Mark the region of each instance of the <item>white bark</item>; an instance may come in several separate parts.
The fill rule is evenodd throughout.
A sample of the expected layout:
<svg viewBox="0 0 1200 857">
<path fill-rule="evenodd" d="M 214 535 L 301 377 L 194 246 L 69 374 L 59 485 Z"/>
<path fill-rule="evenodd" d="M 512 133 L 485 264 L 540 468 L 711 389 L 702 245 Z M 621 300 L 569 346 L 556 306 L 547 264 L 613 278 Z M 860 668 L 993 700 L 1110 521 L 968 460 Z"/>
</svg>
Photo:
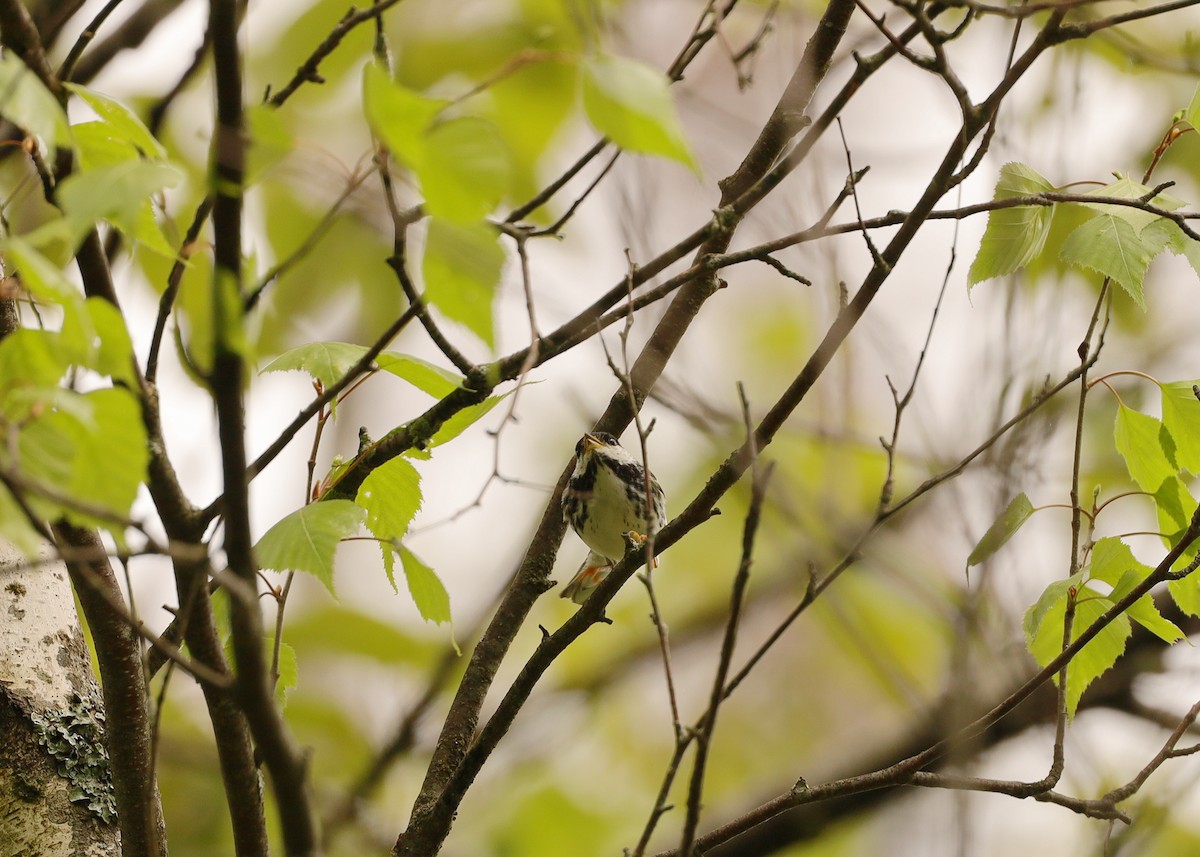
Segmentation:
<svg viewBox="0 0 1200 857">
<path fill-rule="evenodd" d="M 11 545 L 0 540 L 0 857 L 71 855 L 100 857 L 119 853 L 116 823 L 102 821 L 95 811 L 104 801 L 102 785 L 97 782 L 96 771 L 102 770 L 97 742 L 88 738 L 88 723 L 104 710 L 79 622 L 65 565 L 46 556 L 33 564 Z M 59 746 L 57 758 L 47 745 Z M 70 740 L 54 740 L 69 734 Z"/>
</svg>

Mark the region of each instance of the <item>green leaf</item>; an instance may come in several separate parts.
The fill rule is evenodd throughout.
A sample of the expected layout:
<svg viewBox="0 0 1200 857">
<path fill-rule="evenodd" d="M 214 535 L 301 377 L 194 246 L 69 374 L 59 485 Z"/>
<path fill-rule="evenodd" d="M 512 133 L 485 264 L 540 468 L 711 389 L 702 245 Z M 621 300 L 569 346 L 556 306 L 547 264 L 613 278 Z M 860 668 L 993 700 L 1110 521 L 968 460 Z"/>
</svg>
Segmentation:
<svg viewBox="0 0 1200 857">
<path fill-rule="evenodd" d="M 0 340 L 0 407 L 10 420 L 21 420 L 29 413 L 23 408 L 17 411 L 12 408 L 17 402 L 12 398 L 15 390 L 51 388 L 58 384 L 69 368 L 69 360 L 61 342 L 61 333 L 31 328 L 21 328 Z"/>
<path fill-rule="evenodd" d="M 1145 310 L 1142 282 L 1151 260 L 1167 246 L 1170 237 L 1162 230 L 1144 229 L 1139 233 L 1126 217 L 1109 213 L 1100 215 L 1087 221 L 1073 231 L 1064 242 L 1060 252 L 1060 259 L 1077 266 L 1095 271 L 1119 283 L 1141 309 Z M 1117 207 L 1103 206 L 1110 210 Z"/>
<path fill-rule="evenodd" d="M 1026 495 L 1023 491 L 1013 499 L 976 545 L 969 556 L 967 562 L 968 567 L 972 567 L 985 561 L 1000 549 L 1032 515 L 1036 511 Z"/>
<path fill-rule="evenodd" d="M 426 450 L 445 444 L 462 434 L 465 430 L 488 414 L 496 405 L 515 392 L 515 388 L 503 394 L 489 397 L 482 402 L 462 409 L 447 420 L 443 424 L 425 446 Z"/>
<path fill-rule="evenodd" d="M 1165 480 L 1154 493 L 1154 497 L 1160 529 L 1168 535 L 1184 530 L 1196 507 L 1196 502 L 1181 479 L 1176 476 Z M 1174 542 L 1169 539 L 1167 543 L 1168 549 Z"/>
<path fill-rule="evenodd" d="M 1068 666 L 1066 696 L 1068 716 L 1073 717 L 1082 694 L 1091 683 L 1113 665 L 1124 651 L 1126 642 L 1132 631 L 1129 618 L 1123 614 L 1118 616 L 1077 653 Z M 1044 666 L 1061 653 L 1068 593 L 1064 592 L 1042 613 L 1040 622 L 1033 626 L 1028 620 L 1026 626 L 1029 649 L 1039 664 Z M 1078 590 L 1071 639 L 1076 640 L 1112 606 L 1112 601 L 1084 587 Z"/>
<path fill-rule="evenodd" d="M 65 88 L 82 99 L 95 111 L 101 122 L 110 128 L 115 138 L 126 141 L 147 157 L 153 159 L 165 159 L 167 155 L 165 148 L 159 143 L 136 115 L 128 108 L 116 100 L 78 84 L 66 83 Z"/>
<path fill-rule="evenodd" d="M 1034 639 L 1042 625 L 1049 610 L 1057 603 L 1064 599 L 1070 590 L 1081 586 L 1085 576 L 1085 572 L 1079 572 L 1069 578 L 1056 580 L 1049 584 L 1037 601 L 1025 614 L 1023 624 L 1027 639 Z"/>
<path fill-rule="evenodd" d="M 410 593 L 422 617 L 426 620 L 439 624 L 450 621 L 451 617 L 448 593 L 437 575 L 408 549 L 401 545 L 399 550 L 406 579 Z"/>
<path fill-rule="evenodd" d="M 1139 234 L 1152 223 L 1165 221 L 1160 215 L 1130 206 L 1124 206 L 1098 202 L 1081 203 L 1086 207 L 1110 216 L 1126 220 Z M 1085 195 L 1092 196 L 1134 200 L 1144 198 L 1153 189 L 1126 177 L 1119 177 L 1116 181 L 1104 187 L 1089 192 Z M 1162 209 L 1172 211 L 1186 205 L 1183 201 L 1160 193 L 1149 200 L 1150 204 Z"/>
<path fill-rule="evenodd" d="M 394 567 L 395 552 L 399 549 L 399 540 L 403 537 L 421 505 L 420 476 L 414 467 L 402 457 L 396 457 L 371 471 L 360 486 L 355 502 L 366 511 L 366 524 L 371 533 L 379 540 L 388 579 L 395 590 Z"/>
<path fill-rule="evenodd" d="M 1115 588 L 1131 568 L 1147 568 L 1136 561 L 1129 547 L 1117 537 L 1105 537 L 1096 542 L 1092 549 L 1090 565 L 1088 571 L 1088 578 L 1107 583 Z M 1117 599 L 1121 596 L 1114 591 L 1113 598 Z M 1150 570 L 1146 569 L 1147 575 Z"/>
<path fill-rule="evenodd" d="M 582 65 L 583 101 L 585 112 L 594 126 L 623 149 L 644 154 L 658 155 L 673 159 L 696 171 L 698 166 L 685 137 L 669 89 L 670 81 L 663 73 L 645 64 L 626 58 L 608 55 L 601 55 L 586 59 Z"/>
<path fill-rule="evenodd" d="M 0 537 L 8 541 L 26 557 L 31 559 L 37 557 L 44 542 L 40 534 L 36 531 L 7 488 L 0 486 Z"/>
<path fill-rule="evenodd" d="M 1176 463 L 1194 475 L 1200 475 L 1200 404 L 1192 390 L 1193 385 L 1200 384 L 1200 381 L 1178 381 L 1161 385 L 1163 423 L 1174 441 Z"/>
<path fill-rule="evenodd" d="M 1125 461 L 1130 476 L 1143 491 L 1155 493 L 1165 480 L 1176 476 L 1177 469 L 1169 459 L 1160 440 L 1164 425 L 1159 420 L 1120 404 L 1117 412 L 1115 430 L 1115 446 Z"/>
<path fill-rule="evenodd" d="M 165 256 L 174 257 L 175 251 L 167 242 L 153 216 L 150 197 L 178 183 L 181 175 L 177 168 L 165 163 L 139 160 L 125 162 L 72 174 L 59 185 L 57 193 L 58 199 L 69 220 L 81 236 L 101 219 L 110 222 L 132 239 Z"/>
<path fill-rule="evenodd" d="M 1093 547 L 1090 567 L 1088 573 L 1090 578 L 1108 583 L 1113 589 L 1107 598 L 1115 604 L 1153 573 L 1153 569 L 1137 561 L 1127 545 L 1114 537 L 1100 539 Z M 1184 636 L 1178 627 L 1161 615 L 1148 592 L 1127 609 L 1126 615 L 1168 643 L 1176 642 Z"/>
<path fill-rule="evenodd" d="M 508 192 L 512 178 L 511 154 L 491 122 L 475 117 L 463 117 L 439 123 L 432 127 L 424 140 L 426 149 L 420 166 L 416 168 L 426 200 L 426 207 L 431 215 L 463 224 L 473 224 L 492 211 Z"/>
<path fill-rule="evenodd" d="M 1200 576 L 1193 574 L 1180 579 L 1173 579 L 1168 581 L 1168 591 L 1177 606 L 1187 615 L 1200 617 Z"/>
<path fill-rule="evenodd" d="M 298 663 L 295 650 L 290 644 L 285 642 L 280 644 L 278 667 L 278 680 L 275 687 L 275 698 L 281 709 L 286 707 L 287 700 L 291 692 L 298 684 Z M 274 645 L 274 636 L 267 638 L 265 645 L 266 651 L 273 651 Z"/>
<path fill-rule="evenodd" d="M 363 509 L 349 500 L 329 500 L 309 504 L 284 517 L 269 529 L 254 547 L 258 564 L 264 569 L 305 572 L 314 576 L 333 594 L 334 555 L 341 540 L 357 532 L 364 519 Z"/>
<path fill-rule="evenodd" d="M 377 63 L 369 63 L 364 70 L 363 93 L 365 112 L 370 126 L 397 159 L 416 172 L 424 166 L 427 149 L 425 133 L 436 117 L 450 103 L 442 100 L 431 99 L 395 83 Z"/>
<path fill-rule="evenodd" d="M 1195 130 L 1200 131 L 1200 86 L 1199 84 L 1194 92 L 1191 100 L 1183 112 L 1182 119 L 1188 123 Z"/>
<path fill-rule="evenodd" d="M 466 326 L 490 347 L 494 347 L 493 304 L 505 255 L 492 228 L 482 223 L 460 224 L 436 217 L 430 219 L 423 262 L 423 274 L 428 300 L 449 318 Z"/>
<path fill-rule="evenodd" d="M 32 135 L 41 138 L 50 149 L 51 155 L 58 146 L 70 147 L 71 135 L 66 115 L 56 98 L 14 52 L 7 51 L 0 55 L 0 115 Z"/>
<path fill-rule="evenodd" d="M 1053 206 L 1028 205 L 993 210 L 989 213 L 987 226 L 978 252 L 968 272 L 968 286 L 993 278 L 1008 275 L 1027 265 L 1041 253 L 1050 230 L 1053 213 Z M 1001 168 L 994 195 L 995 200 L 1034 195 L 1055 190 L 1053 185 L 1035 171 L 1021 163 L 1011 162 Z"/>
<path fill-rule="evenodd" d="M 292 349 L 279 356 L 259 372 L 262 373 L 295 370 L 304 371 L 327 388 L 343 378 L 368 350 L 365 346 L 334 341 L 309 343 Z"/>
<path fill-rule="evenodd" d="M 404 380 L 433 397 L 439 399 L 443 398 L 451 392 L 464 386 L 465 378 L 461 375 L 414 356 L 391 352 L 384 352 L 377 358 L 376 363 L 380 369 Z"/>
</svg>

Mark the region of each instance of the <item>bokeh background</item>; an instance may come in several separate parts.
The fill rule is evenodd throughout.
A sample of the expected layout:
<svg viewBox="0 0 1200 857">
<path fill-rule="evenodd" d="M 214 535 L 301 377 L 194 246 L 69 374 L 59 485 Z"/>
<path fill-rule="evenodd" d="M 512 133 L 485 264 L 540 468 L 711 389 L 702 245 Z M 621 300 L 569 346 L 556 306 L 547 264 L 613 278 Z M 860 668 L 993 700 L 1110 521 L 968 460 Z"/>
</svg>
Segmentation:
<svg viewBox="0 0 1200 857">
<path fill-rule="evenodd" d="M 1020 618 L 1048 583 L 1067 574 L 1069 512 L 1044 509 L 991 561 L 966 573 L 969 550 L 1019 490 L 1039 505 L 1068 503 L 1075 387 L 869 538 L 854 564 L 781 639 L 722 710 L 708 771 L 702 830 L 742 813 L 793 785 L 871 770 L 920 735 L 938 734 L 1032 672 Z M 337 598 L 301 575 L 289 604 L 285 638 L 298 654 L 299 682 L 288 698 L 287 719 L 312 752 L 313 778 L 336 855 L 382 852 L 403 826 L 460 669 L 452 641 L 467 650 L 513 571 L 574 445 L 617 389 L 600 340 L 621 360 L 616 327 L 531 372 L 509 419 L 506 404 L 420 466 L 425 504 L 406 543 L 436 571 L 450 592 L 454 627 L 424 624 L 405 591 L 393 592 L 371 541 L 348 542 L 338 551 Z M 966 273 L 985 226 L 985 216 L 928 223 L 828 371 L 765 454 L 775 465 L 734 666 L 741 663 L 802 597 L 811 573 L 831 569 L 869 526 L 878 505 L 895 411 L 887 380 L 906 390 L 938 308 L 925 363 L 902 423 L 896 454 L 896 497 L 963 458 L 1043 386 L 1074 367 L 1100 279 L 1054 263 L 1053 248 L 1079 215 L 1060 214 L 1046 260 L 1015 276 L 966 288 Z M 445 854 L 534 857 L 617 854 L 638 840 L 675 740 L 646 590 L 632 580 L 608 609 L 614 624 L 592 629 L 551 669 L 463 804 Z M 672 92 L 701 169 L 625 155 L 556 239 L 529 244 L 538 324 L 549 331 L 709 218 L 718 180 L 736 168 L 792 73 L 822 3 L 742 1 Z M 561 172 L 597 138 L 580 109 L 577 67 L 553 57 L 604 50 L 666 68 L 705 6 L 695 0 L 404 0 L 385 16 L 399 82 L 420 91 L 456 98 L 524 54 L 539 57 L 474 97 L 513 151 L 518 203 Z M 839 308 L 841 282 L 852 292 L 872 261 L 862 235 L 850 233 L 782 251 L 778 259 L 814 282 L 808 288 L 756 262 L 725 270 L 726 288 L 705 307 L 648 403 L 650 463 L 668 493 L 668 512 L 682 508 L 744 434 L 736 383 L 760 416 L 794 377 Z M 1001 164 L 1020 160 L 1058 185 L 1141 175 L 1155 146 L 1196 88 L 1200 13 L 1184 10 L 1052 51 L 1011 93 L 983 166 L 938 208 L 989 200 Z M 992 795 L 894 790 L 804 817 L 724 853 L 799 855 L 1193 854 L 1200 845 L 1198 763 L 1184 758 L 1164 767 L 1133 802 L 1133 828 L 1084 819 L 1063 808 Z M 935 76 L 896 59 L 852 100 L 836 129 L 739 230 L 735 250 L 811 226 L 845 183 L 848 159 L 871 170 L 857 189 L 863 218 L 913 205 L 957 128 L 957 105 Z M 262 133 L 277 141 L 247 199 L 247 251 L 259 273 L 294 254 L 372 155 L 360 88 L 373 34 L 360 27 L 322 64 L 323 85 L 305 85 Z M 257 319 L 258 364 L 307 341 L 371 342 L 406 305 L 388 265 L 392 225 L 374 176 L 351 194 L 329 228 L 267 292 Z M 1089 798 L 1131 778 L 1167 737 L 1154 712 L 1183 713 L 1197 695 L 1197 655 L 1184 643 L 1169 651 L 1135 637 L 1139 680 L 1087 694 L 1068 735 L 1065 792 Z M 685 723 L 706 703 L 740 548 L 748 490 L 742 484 L 721 501 L 721 513 L 667 553 L 655 575 Z M 160 737 L 161 788 L 173 852 L 183 856 L 228 853 L 227 820 L 203 705 L 195 688 L 176 676 L 165 699 Z M 1162 256 L 1149 270 L 1145 314 L 1119 293 L 1097 374 L 1131 368 L 1167 381 L 1200 378 L 1198 281 L 1184 259 Z M 282 85 L 346 12 L 345 3 L 249 4 L 243 29 L 248 99 Z M 203 34 L 206 5 L 186 0 L 139 46 L 116 55 L 88 85 L 148 111 L 190 63 Z M 168 446 L 191 497 L 203 504 L 220 492 L 212 405 L 168 354 L 161 382 Z M 206 70 L 170 105 L 159 135 L 187 177 L 166 199 L 177 236 L 203 193 L 213 102 Z M 422 412 L 432 400 L 389 376 L 377 376 L 342 404 L 320 447 L 318 472 L 355 450 L 359 425 L 377 436 Z M 1030 706 L 953 761 L 968 774 L 1035 779 L 1048 767 L 1053 727 Z M 313 394 L 305 376 L 275 373 L 254 378 L 248 396 L 250 453 L 263 449 Z M 1013 22 L 985 16 L 948 47 L 955 70 L 979 99 L 1003 72 Z M 1097 387 L 1084 423 L 1084 487 L 1108 497 L 1130 488 L 1111 439 L 1116 400 Z M 308 431 L 251 486 L 258 532 L 304 502 Z M 144 356 L 168 262 L 139 250 L 116 269 L 139 353 Z M 528 344 L 528 317 L 515 258 L 509 258 L 496 305 L 499 355 Z M 146 558 L 131 566 L 138 608 L 161 628 L 175 594 L 168 567 Z M 1155 176 L 1183 200 L 1196 199 L 1200 144 L 1190 133 L 1172 147 Z M 538 603 L 499 678 L 503 687 L 541 638 L 574 609 L 550 594 Z M 425 693 L 434 698 L 412 725 L 411 745 L 349 809 L 343 803 Z M 850 50 L 877 51 L 881 34 L 859 13 L 814 108 L 818 111 L 853 68 Z M 1097 535 L 1157 529 L 1150 503 L 1129 497 L 1104 513 Z M 1155 412 L 1153 385 L 1126 377 L 1112 379 L 1124 402 Z M 444 360 L 414 325 L 391 348 L 435 361 Z M 682 779 L 654 844 L 674 845 L 682 811 Z M 586 551 L 569 533 L 555 571 L 565 582 Z M 639 313 L 628 339 L 633 356 L 666 304 Z M 474 360 L 492 356 L 467 330 L 446 323 L 453 340 Z M 596 175 L 593 169 L 539 216 L 551 223 Z M 1130 538 L 1137 556 L 1152 565 L 1162 552 L 1158 538 Z M 755 39 L 765 18 L 770 26 L 752 59 L 735 67 L 732 55 Z M 67 28 L 58 54 L 102 3 L 89 3 Z M 1135 4 L 1104 3 L 1080 14 L 1110 14 Z M 900 21 L 899 8 L 873 1 L 866 6 Z M 202 253 L 188 276 L 199 284 L 207 274 Z M 0 182 L 17 181 L 18 165 L 7 161 Z M 855 220 L 848 202 L 834 222 Z"/>
</svg>

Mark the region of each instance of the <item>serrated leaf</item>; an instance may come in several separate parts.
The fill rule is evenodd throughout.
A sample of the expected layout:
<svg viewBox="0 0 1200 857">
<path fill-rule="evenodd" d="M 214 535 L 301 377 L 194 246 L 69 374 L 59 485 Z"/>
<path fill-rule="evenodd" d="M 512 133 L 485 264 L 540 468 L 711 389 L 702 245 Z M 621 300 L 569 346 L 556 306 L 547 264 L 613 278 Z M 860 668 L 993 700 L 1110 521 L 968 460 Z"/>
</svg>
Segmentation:
<svg viewBox="0 0 1200 857">
<path fill-rule="evenodd" d="M 1152 574 L 1153 570 L 1135 559 L 1129 546 L 1112 536 L 1100 540 L 1094 545 L 1088 574 L 1090 578 L 1106 582 L 1113 587 L 1108 597 L 1114 604 L 1119 601 Z M 1173 643 L 1184 636 L 1179 628 L 1161 615 L 1148 592 L 1127 609 L 1126 613 L 1133 620 L 1168 643 Z"/>
<path fill-rule="evenodd" d="M 663 73 L 652 67 L 628 58 L 609 55 L 599 55 L 585 60 L 581 66 L 584 110 L 593 125 L 623 149 L 644 154 L 663 156 L 677 161 L 697 172 L 698 166 L 679 122 L 669 88 L 670 81 Z"/>
<path fill-rule="evenodd" d="M 395 554 L 399 547 L 399 540 L 403 537 L 422 503 L 419 472 L 404 458 L 396 457 L 371 471 L 360 486 L 355 502 L 366 511 L 366 524 L 371 533 L 379 540 L 386 573 L 389 581 L 395 590 L 394 565 Z"/>
<path fill-rule="evenodd" d="M 1166 534 L 1175 533 L 1184 529 L 1196 508 L 1196 502 L 1181 479 L 1176 476 L 1165 480 L 1153 494 L 1160 528 Z M 1174 542 L 1168 541 L 1168 548 Z"/>
<path fill-rule="evenodd" d="M 978 542 L 969 556 L 967 562 L 968 567 L 972 567 L 985 561 L 1003 546 L 1036 510 L 1023 491 L 1015 497 Z"/>
<path fill-rule="evenodd" d="M 1073 717 L 1082 694 L 1091 683 L 1111 667 L 1124 651 L 1126 642 L 1132 631 L 1129 617 L 1122 613 L 1106 626 L 1072 658 L 1068 667 L 1066 694 L 1068 716 Z M 1026 634 L 1029 648 L 1039 664 L 1044 666 L 1061 653 L 1067 600 L 1066 592 L 1043 613 L 1033 635 Z M 1071 637 L 1073 642 L 1110 608 L 1114 602 L 1086 588 L 1078 590 Z"/>
<path fill-rule="evenodd" d="M 1160 215 L 1130 206 L 1126 206 L 1097 202 L 1084 202 L 1083 206 L 1107 215 L 1124 219 L 1139 233 L 1153 223 L 1165 220 Z M 1091 196 L 1133 200 L 1141 199 L 1151 192 L 1152 188 L 1126 177 L 1119 177 L 1116 181 L 1096 190 L 1089 191 L 1086 195 Z M 1160 193 L 1152 198 L 1148 203 L 1171 212 L 1186 205 L 1182 200 Z"/>
<path fill-rule="evenodd" d="M 1069 578 L 1057 580 L 1048 585 L 1039 598 L 1026 612 L 1023 621 L 1023 625 L 1027 640 L 1032 640 L 1037 634 L 1041 627 L 1047 613 L 1056 603 L 1065 598 L 1069 590 L 1081 586 L 1085 577 L 1085 572 L 1079 572 Z"/>
<path fill-rule="evenodd" d="M 13 51 L 7 51 L 0 55 L 0 115 L 31 134 L 42 139 L 50 149 L 51 155 L 58 146 L 70 147 L 71 135 L 66 115 L 55 97 Z"/>
<path fill-rule="evenodd" d="M 281 571 L 297 571 L 311 574 L 323 583 L 330 592 L 334 595 L 334 556 L 340 541 L 357 532 L 364 519 L 364 511 L 350 500 L 329 500 L 309 504 L 287 515 L 270 528 L 253 548 L 260 568 Z"/>
<path fill-rule="evenodd" d="M 391 352 L 384 352 L 377 358 L 376 363 L 380 369 L 404 380 L 431 396 L 438 399 L 443 398 L 451 392 L 464 386 L 465 378 L 461 375 L 414 356 Z"/>
<path fill-rule="evenodd" d="M 462 117 L 435 124 L 424 138 L 425 152 L 417 170 L 429 214 L 463 224 L 473 224 L 492 211 L 508 192 L 512 178 L 511 155 L 493 124 L 483 119 L 475 117 Z"/>
<path fill-rule="evenodd" d="M 1183 578 L 1168 581 L 1168 591 L 1177 606 L 1187 615 L 1200 617 L 1200 576 L 1193 574 Z"/>
<path fill-rule="evenodd" d="M 1060 259 L 1076 266 L 1095 271 L 1110 278 L 1122 286 L 1139 307 L 1144 310 L 1143 279 L 1152 259 L 1168 245 L 1169 235 L 1161 230 L 1144 229 L 1140 232 L 1124 217 L 1111 214 L 1100 214 L 1075 229 L 1064 242 L 1060 252 Z"/>
<path fill-rule="evenodd" d="M 286 707 L 287 700 L 291 692 L 298 685 L 298 662 L 295 650 L 290 644 L 284 642 L 279 645 L 278 678 L 275 687 L 275 698 L 281 709 Z M 274 637 L 268 637 L 266 644 L 266 651 L 273 651 L 274 643 Z"/>
<path fill-rule="evenodd" d="M 275 359 L 259 372 L 261 373 L 296 370 L 305 372 L 328 388 L 343 378 L 368 350 L 365 346 L 347 343 L 333 341 L 310 343 L 291 349 Z"/>
<path fill-rule="evenodd" d="M 989 212 L 988 221 L 981 245 L 968 273 L 968 285 L 1013 273 L 1028 264 L 1041 253 L 1050 229 L 1053 213 L 1052 206 L 1030 205 L 999 209 Z M 1052 184 L 1035 171 L 1023 164 L 1013 162 L 1004 165 L 1001 169 L 994 196 L 995 200 L 1034 195 L 1055 190 Z"/>
<path fill-rule="evenodd" d="M 1116 448 L 1125 461 L 1130 476 L 1142 490 L 1153 493 L 1162 485 L 1163 481 L 1176 475 L 1177 469 L 1168 458 L 1161 441 L 1163 426 L 1161 421 L 1120 404 L 1117 412 L 1114 436 Z"/>
<path fill-rule="evenodd" d="M 449 622 L 451 618 L 448 592 L 436 574 L 407 548 L 401 545 L 399 551 L 409 591 L 423 619 L 439 624 Z"/>
<path fill-rule="evenodd" d="M 1128 571 L 1135 568 L 1147 568 L 1136 561 L 1129 547 L 1117 537 L 1105 537 L 1096 542 L 1092 549 L 1088 577 L 1092 579 L 1102 581 L 1115 588 Z M 1118 600 L 1121 595 L 1114 591 L 1113 598 Z M 1147 576 L 1150 570 L 1146 569 Z"/>
<path fill-rule="evenodd" d="M 110 128 L 115 138 L 125 141 L 143 153 L 146 157 L 154 159 L 165 159 L 167 154 L 165 148 L 159 143 L 142 122 L 129 108 L 110 97 L 73 83 L 64 83 L 67 89 L 82 99 L 95 111 L 101 122 Z"/>
<path fill-rule="evenodd" d="M 1200 402 L 1193 393 L 1192 387 L 1200 381 L 1180 381 L 1161 384 L 1163 423 L 1174 441 L 1176 463 L 1194 475 L 1200 475 Z"/>
<path fill-rule="evenodd" d="M 494 347 L 493 304 L 505 255 L 494 229 L 482 223 L 462 224 L 435 217 L 430 219 L 422 267 L 427 299 L 449 318 L 462 324 L 478 336 L 490 347 Z"/>
</svg>

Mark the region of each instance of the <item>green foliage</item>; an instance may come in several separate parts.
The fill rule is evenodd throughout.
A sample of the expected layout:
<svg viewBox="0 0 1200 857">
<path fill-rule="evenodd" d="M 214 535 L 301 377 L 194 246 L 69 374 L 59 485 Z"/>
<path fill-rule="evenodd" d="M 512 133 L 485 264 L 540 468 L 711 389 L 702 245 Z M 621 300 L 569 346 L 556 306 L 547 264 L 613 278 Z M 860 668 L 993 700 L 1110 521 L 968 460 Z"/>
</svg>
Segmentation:
<svg viewBox="0 0 1200 857">
<path fill-rule="evenodd" d="M 1142 284 L 1151 261 L 1165 250 L 1185 256 L 1196 267 L 1200 262 L 1200 246 L 1167 217 L 1131 206 L 1100 202 L 1081 204 L 1098 213 L 1075 227 L 1061 244 L 1059 259 L 1081 269 L 1097 272 L 1119 284 L 1143 311 L 1146 307 Z M 991 210 L 982 243 L 968 273 L 968 285 L 1016 272 L 1037 260 L 1045 246 L 1056 204 L 1019 206 Z M 1056 189 L 1045 179 L 1024 164 L 1010 163 L 1002 167 L 994 198 L 998 200 L 1049 192 Z M 1088 194 L 1100 198 L 1141 200 L 1168 212 L 1184 206 L 1183 201 L 1161 194 L 1153 195 L 1153 190 L 1124 176 Z"/>
<path fill-rule="evenodd" d="M 427 666 L 435 652 L 435 647 L 392 624 L 341 603 L 326 602 L 289 619 L 288 626 L 289 635 L 302 657 L 311 653 L 335 657 L 347 655 L 370 660 L 386 666 Z"/>
<path fill-rule="evenodd" d="M 436 573 L 407 548 L 400 544 L 399 551 L 403 568 L 409 590 L 422 617 L 426 620 L 439 624 L 449 622 L 451 618 L 449 598 L 448 593 Z"/>
<path fill-rule="evenodd" d="M 1000 549 L 1032 515 L 1036 510 L 1023 491 L 1013 499 L 976 545 L 969 556 L 967 562 L 968 567 L 972 567 L 985 561 Z"/>
<path fill-rule="evenodd" d="M 53 154 L 56 147 L 69 147 L 71 143 L 70 131 L 65 113 L 54 96 L 13 51 L 6 51 L 0 57 L 0 115 L 44 142 Z"/>
<path fill-rule="evenodd" d="M 1048 235 L 1053 213 L 1052 206 L 1027 205 L 996 209 L 989 213 L 987 226 L 980 248 L 968 274 L 968 284 L 973 285 L 985 280 L 1010 274 L 1025 266 L 1041 253 Z M 993 199 L 998 200 L 1032 195 L 1055 190 L 1053 185 L 1031 168 L 1019 163 L 1009 163 L 1002 166 Z"/>
<path fill-rule="evenodd" d="M 697 172 L 698 166 L 678 119 L 669 89 L 670 81 L 661 71 L 632 59 L 610 55 L 597 55 L 582 62 L 583 105 L 589 119 L 595 127 L 622 148 L 635 152 L 666 157 L 677 161 Z"/>
<path fill-rule="evenodd" d="M 1040 665 L 1046 665 L 1062 651 L 1067 604 L 1069 599 L 1074 601 L 1075 609 L 1070 638 L 1073 642 L 1114 604 L 1111 599 L 1088 587 L 1077 587 L 1072 584 L 1063 592 L 1056 590 L 1057 596 L 1036 615 L 1032 609 L 1026 616 L 1025 629 L 1029 649 Z M 1123 652 L 1132 629 L 1129 617 L 1122 613 L 1107 625 L 1071 659 L 1067 672 L 1066 695 L 1068 716 L 1073 717 L 1083 692 L 1091 683 L 1113 665 Z"/>
<path fill-rule="evenodd" d="M 366 511 L 366 527 L 379 541 L 389 582 L 396 589 L 394 574 L 395 553 L 400 549 L 400 539 L 404 536 L 421 505 L 420 477 L 413 465 L 400 456 L 375 468 L 365 479 L 359 489 L 355 502 Z"/>
<path fill-rule="evenodd" d="M 1118 408 L 1116 419 L 1114 437 L 1116 449 L 1124 459 L 1131 478 L 1144 491 L 1154 493 L 1165 480 L 1174 476 L 1178 470 L 1162 443 L 1165 427 L 1161 421 L 1129 408 L 1122 403 Z"/>
<path fill-rule="evenodd" d="M 434 217 L 429 223 L 422 271 L 429 301 L 449 317 L 465 326 L 492 348 L 495 344 L 493 321 L 493 303 L 505 256 L 494 231 L 483 223 L 465 224 Z"/>
<path fill-rule="evenodd" d="M 357 532 L 364 519 L 364 510 L 350 500 L 329 500 L 307 505 L 286 516 L 270 528 L 255 546 L 255 557 L 263 569 L 300 571 L 314 575 L 333 594 L 334 553 L 341 540 Z"/>
<path fill-rule="evenodd" d="M 65 88 L 85 101 L 96 113 L 100 121 L 112 134 L 113 138 L 125 141 L 147 158 L 165 160 L 167 156 L 166 150 L 132 111 L 122 103 L 79 84 L 66 83 Z"/>
<path fill-rule="evenodd" d="M 299 346 L 282 354 L 261 370 L 262 373 L 293 370 L 304 371 L 327 388 L 343 378 L 368 350 L 365 346 L 340 342 L 317 342 Z M 393 352 L 383 352 L 376 358 L 375 364 L 379 369 L 402 379 L 435 398 L 441 398 L 463 385 L 464 380 L 462 376 L 417 357 Z"/>
</svg>

